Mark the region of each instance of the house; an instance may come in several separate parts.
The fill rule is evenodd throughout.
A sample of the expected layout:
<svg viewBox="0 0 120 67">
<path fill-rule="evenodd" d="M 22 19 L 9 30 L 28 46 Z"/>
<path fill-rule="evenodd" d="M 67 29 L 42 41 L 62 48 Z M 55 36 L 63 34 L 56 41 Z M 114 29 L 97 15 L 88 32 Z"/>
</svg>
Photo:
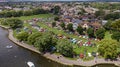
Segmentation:
<svg viewBox="0 0 120 67">
<path fill-rule="evenodd" d="M 77 23 L 73 23 L 73 30 L 76 30 L 78 26 L 78 24 Z"/>
<path fill-rule="evenodd" d="M 93 22 L 90 24 L 90 28 L 91 26 L 95 31 L 103 26 L 98 22 Z"/>
<path fill-rule="evenodd" d="M 109 21 L 106 20 L 102 20 L 102 25 L 104 25 Z"/>
<path fill-rule="evenodd" d="M 84 28 L 88 29 L 89 27 L 89 22 L 83 22 L 79 24 Z"/>
</svg>

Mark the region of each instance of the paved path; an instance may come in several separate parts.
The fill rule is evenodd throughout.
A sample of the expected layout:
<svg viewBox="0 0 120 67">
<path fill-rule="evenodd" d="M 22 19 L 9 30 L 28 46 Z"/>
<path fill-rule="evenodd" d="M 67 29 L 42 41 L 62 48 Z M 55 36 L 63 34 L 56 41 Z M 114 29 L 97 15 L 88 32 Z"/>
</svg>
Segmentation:
<svg viewBox="0 0 120 67">
<path fill-rule="evenodd" d="M 101 63 L 110 63 L 119 64 L 120 66 L 120 59 L 117 60 L 119 61 L 106 61 L 103 59 L 96 59 L 89 61 L 83 61 L 80 59 L 74 60 L 70 60 L 62 56 L 58 58 L 58 55 L 47 53 L 43 55 L 45 57 L 57 62 L 67 65 L 77 65 L 86 66 L 90 66 Z M 10 40 L 17 44 L 18 45 L 28 49 L 37 53 L 41 54 L 36 48 L 27 44 L 19 42 L 16 38 L 13 37 L 13 31 L 9 29 L 8 32 L 9 30 L 9 36 L 8 36 Z M 96 62 L 95 63 L 95 61 L 96 61 Z"/>
</svg>

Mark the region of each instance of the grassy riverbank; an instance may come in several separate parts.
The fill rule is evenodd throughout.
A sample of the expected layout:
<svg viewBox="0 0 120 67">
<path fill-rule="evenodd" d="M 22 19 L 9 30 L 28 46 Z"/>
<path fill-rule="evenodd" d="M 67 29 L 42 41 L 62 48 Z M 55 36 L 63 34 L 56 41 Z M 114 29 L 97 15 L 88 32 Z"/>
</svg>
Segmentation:
<svg viewBox="0 0 120 67">
<path fill-rule="evenodd" d="M 52 59 L 52 60 L 57 62 L 60 63 L 68 65 L 74 65 L 72 64 L 79 65 L 90 66 L 96 64 L 94 61 L 95 60 L 88 61 L 84 61 L 86 62 L 82 61 L 70 60 L 63 57 L 59 59 L 58 60 L 57 55 L 51 54 L 47 53 L 49 54 L 45 54 L 44 56 L 50 59 Z M 18 42 L 17 39 L 16 40 L 13 36 L 13 33 L 10 29 L 9 34 L 9 38 L 13 41 L 20 45 L 21 47 L 21 44 L 24 48 L 25 46 L 26 48 L 34 51 L 32 46 L 28 45 L 27 47 L 26 44 L 24 43 Z M 107 62 L 103 59 L 98 59 L 98 63 L 119 63 L 119 61 L 117 62 L 108 62 L 107 60 Z M 36 48 L 34 49 L 38 51 Z"/>
</svg>

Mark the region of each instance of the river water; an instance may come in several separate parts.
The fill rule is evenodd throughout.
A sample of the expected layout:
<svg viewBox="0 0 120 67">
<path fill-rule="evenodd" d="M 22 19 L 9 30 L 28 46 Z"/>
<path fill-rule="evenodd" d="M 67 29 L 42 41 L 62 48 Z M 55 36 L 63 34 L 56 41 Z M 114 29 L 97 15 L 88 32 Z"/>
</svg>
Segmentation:
<svg viewBox="0 0 120 67">
<path fill-rule="evenodd" d="M 54 62 L 45 58 L 38 54 L 28 50 L 19 46 L 18 46 L 8 39 L 7 34 L 8 36 L 8 31 L 0 27 L 0 67 L 28 67 L 27 64 L 28 61 L 30 61 L 34 63 L 35 65 L 35 67 L 68 67 L 70 66 L 65 66 L 61 64 Z M 113 65 L 98 65 L 98 67 L 104 67 L 102 66 L 107 67 L 116 67 Z M 14 47 L 10 49 L 8 49 L 5 47 L 7 46 L 10 45 Z M 76 65 L 75 67 L 77 67 Z"/>
</svg>

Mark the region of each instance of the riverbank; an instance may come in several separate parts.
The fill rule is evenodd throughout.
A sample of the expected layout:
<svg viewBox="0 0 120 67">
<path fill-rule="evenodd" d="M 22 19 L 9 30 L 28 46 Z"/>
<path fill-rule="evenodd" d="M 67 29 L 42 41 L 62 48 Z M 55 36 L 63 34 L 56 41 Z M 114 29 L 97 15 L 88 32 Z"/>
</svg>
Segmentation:
<svg viewBox="0 0 120 67">
<path fill-rule="evenodd" d="M 82 61 L 81 59 L 75 60 L 70 60 L 64 57 L 59 57 L 58 59 L 58 55 L 47 53 L 43 55 L 45 57 L 49 59 L 62 64 L 67 65 L 74 66 L 72 65 L 85 66 L 92 66 L 97 64 L 106 63 L 110 63 L 118 65 L 120 62 L 120 60 L 116 61 L 106 61 L 103 59 L 96 59 L 89 61 Z M 9 39 L 18 45 L 25 48 L 37 53 L 41 54 L 36 48 L 32 46 L 25 43 L 20 42 L 15 38 L 13 36 L 13 30 L 9 29 L 6 27 L 8 29 L 9 35 L 8 34 Z M 5 26 L 1 26 L 4 27 L 5 29 Z M 96 61 L 96 62 L 95 63 L 95 61 Z"/>
</svg>

